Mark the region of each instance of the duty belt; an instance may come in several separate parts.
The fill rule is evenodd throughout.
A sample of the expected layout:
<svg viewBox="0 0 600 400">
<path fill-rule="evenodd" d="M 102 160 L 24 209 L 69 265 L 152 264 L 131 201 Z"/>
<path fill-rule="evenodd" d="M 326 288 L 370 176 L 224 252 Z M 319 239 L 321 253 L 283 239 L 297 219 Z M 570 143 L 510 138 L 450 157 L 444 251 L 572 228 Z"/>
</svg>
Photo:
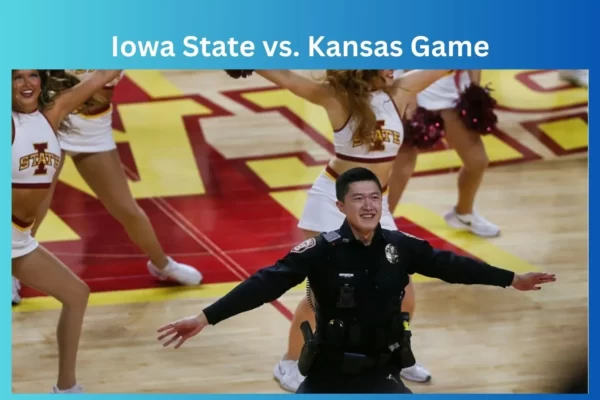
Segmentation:
<svg viewBox="0 0 600 400">
<path fill-rule="evenodd" d="M 392 360 L 392 353 L 384 353 L 377 355 L 370 355 L 358 353 L 345 352 L 332 350 L 323 350 L 320 354 L 321 361 L 338 368 L 344 373 L 354 375 L 369 369 L 374 369 L 383 366 Z"/>
</svg>

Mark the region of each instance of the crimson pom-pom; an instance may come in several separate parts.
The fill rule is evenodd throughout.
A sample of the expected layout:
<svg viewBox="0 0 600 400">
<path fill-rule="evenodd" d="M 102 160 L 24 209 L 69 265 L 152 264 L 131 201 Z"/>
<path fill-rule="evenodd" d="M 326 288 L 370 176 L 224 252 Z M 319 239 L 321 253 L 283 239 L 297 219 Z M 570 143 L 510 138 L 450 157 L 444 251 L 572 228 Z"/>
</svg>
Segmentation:
<svg viewBox="0 0 600 400">
<path fill-rule="evenodd" d="M 253 70 L 225 70 L 225 72 L 231 77 L 235 79 L 244 78 L 245 78 L 251 75 L 255 71 Z"/>
<path fill-rule="evenodd" d="M 405 123 L 405 142 L 410 145 L 422 149 L 428 149 L 433 147 L 445 134 L 443 120 L 439 112 L 430 111 L 422 107 L 418 107 L 410 120 Z"/>
<path fill-rule="evenodd" d="M 488 87 L 482 87 L 472 82 L 461 94 L 459 99 L 456 105 L 456 109 L 460 118 L 468 129 L 483 134 L 487 134 L 495 131 L 498 118 L 494 111 L 497 101 L 490 96 L 491 89 Z"/>
</svg>

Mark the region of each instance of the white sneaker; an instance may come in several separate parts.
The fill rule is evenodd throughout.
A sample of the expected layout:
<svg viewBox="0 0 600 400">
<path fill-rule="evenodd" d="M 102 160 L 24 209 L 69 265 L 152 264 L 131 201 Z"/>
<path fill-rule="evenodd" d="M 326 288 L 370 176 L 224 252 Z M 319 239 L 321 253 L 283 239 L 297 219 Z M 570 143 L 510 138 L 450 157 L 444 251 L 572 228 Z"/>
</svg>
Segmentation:
<svg viewBox="0 0 600 400">
<path fill-rule="evenodd" d="M 69 389 L 63 390 L 58 389 L 56 385 L 53 387 L 53 391 L 50 393 L 57 394 L 80 394 L 84 393 L 82 386 L 78 384 L 75 385 L 75 386 Z"/>
<path fill-rule="evenodd" d="M 425 383 L 431 381 L 431 373 L 424 367 L 417 363 L 411 367 L 403 369 L 400 374 L 400 377 L 410 381 L 421 383 Z"/>
<path fill-rule="evenodd" d="M 446 223 L 452 227 L 467 230 L 481 237 L 496 237 L 500 235 L 500 228 L 484 218 L 474 210 L 472 214 L 457 214 L 455 208 L 454 208 L 444 216 Z"/>
<path fill-rule="evenodd" d="M 304 380 L 305 377 L 301 375 L 298 369 L 298 362 L 291 360 L 287 360 L 283 359 L 275 366 L 274 371 L 274 376 L 284 390 L 295 393 L 300 385 Z"/>
<path fill-rule="evenodd" d="M 12 277 L 12 304 L 15 305 L 20 304 L 21 300 L 21 297 L 19 291 L 21 288 L 20 282 L 14 277 Z"/>
<path fill-rule="evenodd" d="M 158 269 L 151 261 L 148 261 L 147 266 L 150 273 L 161 280 L 171 280 L 183 285 L 198 285 L 202 282 L 203 276 L 198 270 L 188 265 L 175 262 L 171 257 L 168 257 L 168 265 L 162 270 Z"/>
</svg>

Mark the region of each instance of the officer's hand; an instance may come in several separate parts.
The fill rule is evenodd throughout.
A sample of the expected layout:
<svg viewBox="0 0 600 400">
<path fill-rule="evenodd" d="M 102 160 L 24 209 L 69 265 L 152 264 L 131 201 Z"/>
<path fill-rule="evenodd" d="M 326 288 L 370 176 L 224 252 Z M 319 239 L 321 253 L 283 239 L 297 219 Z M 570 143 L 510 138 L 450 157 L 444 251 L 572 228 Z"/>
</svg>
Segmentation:
<svg viewBox="0 0 600 400">
<path fill-rule="evenodd" d="M 543 273 L 528 273 L 524 274 L 515 274 L 512 285 L 515 289 L 523 291 L 537 290 L 541 290 L 541 286 L 538 285 L 557 281 L 556 280 L 555 274 Z"/>
<path fill-rule="evenodd" d="M 209 324 L 203 312 L 199 315 L 185 318 L 166 325 L 158 329 L 158 332 L 164 332 L 157 338 L 160 340 L 167 338 L 169 339 L 163 343 L 163 346 L 167 346 L 179 339 L 178 343 L 173 347 L 176 349 L 180 347 L 186 340 L 200 333 L 203 328 Z"/>
</svg>

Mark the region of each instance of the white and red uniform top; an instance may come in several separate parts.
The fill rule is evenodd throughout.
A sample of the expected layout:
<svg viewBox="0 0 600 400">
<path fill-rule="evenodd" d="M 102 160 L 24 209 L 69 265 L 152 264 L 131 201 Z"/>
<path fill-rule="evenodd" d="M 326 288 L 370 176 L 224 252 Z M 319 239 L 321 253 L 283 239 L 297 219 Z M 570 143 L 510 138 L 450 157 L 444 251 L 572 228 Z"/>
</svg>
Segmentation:
<svg viewBox="0 0 600 400">
<path fill-rule="evenodd" d="M 61 158 L 61 147 L 56 134 L 46 117 L 39 111 L 26 114 L 12 111 L 13 134 L 12 143 L 12 188 L 49 188 L 60 164 Z"/>
<path fill-rule="evenodd" d="M 356 124 L 354 119 L 350 116 L 344 127 L 339 130 L 334 132 L 334 144 L 336 157 L 343 160 L 366 163 L 376 163 L 390 161 L 394 160 L 404 139 L 404 128 L 400 113 L 391 97 L 386 93 L 382 91 L 372 92 L 371 107 L 376 116 L 377 124 L 375 135 L 375 141 L 372 143 L 361 143 L 353 138 Z"/>
</svg>

